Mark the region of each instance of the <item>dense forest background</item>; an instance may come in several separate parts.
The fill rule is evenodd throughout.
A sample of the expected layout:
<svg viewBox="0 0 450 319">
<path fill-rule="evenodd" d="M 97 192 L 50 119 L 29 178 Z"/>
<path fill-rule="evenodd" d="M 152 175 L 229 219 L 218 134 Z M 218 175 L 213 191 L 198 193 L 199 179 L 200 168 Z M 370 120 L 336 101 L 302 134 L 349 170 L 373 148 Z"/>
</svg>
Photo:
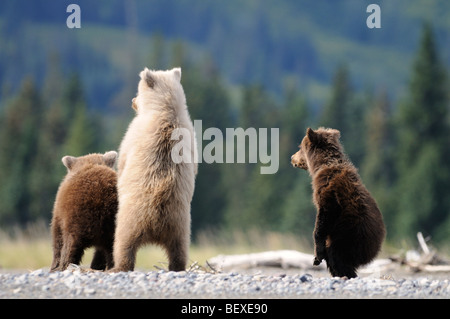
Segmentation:
<svg viewBox="0 0 450 319">
<path fill-rule="evenodd" d="M 0 4 L 0 229 L 42 220 L 49 222 L 58 185 L 66 172 L 60 160 L 65 155 L 79 156 L 91 152 L 116 151 L 132 116 L 131 99 L 135 96 L 139 71 L 146 66 L 155 70 L 182 66 L 182 81 L 192 119 L 202 120 L 203 128 L 251 127 L 280 129 L 280 168 L 275 175 L 260 175 L 260 164 L 200 164 L 192 207 L 193 239 L 202 230 L 233 229 L 287 232 L 311 239 L 316 212 L 312 204 L 310 178 L 306 172 L 291 167 L 290 160 L 308 127 L 326 126 L 340 129 L 344 147 L 382 209 L 391 243 L 413 237 L 418 230 L 432 237 L 435 242 L 445 244 L 450 239 L 450 103 L 448 73 L 450 65 L 450 2 L 442 0 L 363 1 L 359 0 L 281 1 L 126 0 L 68 1 L 34 0 L 2 0 Z M 381 29 L 370 29 L 366 27 L 367 5 L 375 2 L 381 6 Z M 70 29 L 66 27 L 67 5 L 77 3 L 81 9 L 81 29 Z"/>
</svg>

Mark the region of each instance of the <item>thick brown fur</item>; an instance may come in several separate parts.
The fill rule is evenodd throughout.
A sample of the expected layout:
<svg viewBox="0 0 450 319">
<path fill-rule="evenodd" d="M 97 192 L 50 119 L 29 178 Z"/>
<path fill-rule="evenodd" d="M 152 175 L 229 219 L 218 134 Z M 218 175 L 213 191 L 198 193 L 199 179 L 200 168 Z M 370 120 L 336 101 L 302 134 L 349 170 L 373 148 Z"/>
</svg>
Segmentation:
<svg viewBox="0 0 450 319">
<path fill-rule="evenodd" d="M 115 236 L 114 251 L 115 268 L 111 271 L 133 271 L 135 266 L 137 250 L 144 244 L 151 243 L 162 246 L 166 251 L 169 261 L 169 270 L 178 271 L 186 270 L 190 241 L 190 205 L 194 191 L 197 163 L 175 163 L 171 157 L 172 149 L 178 141 L 171 138 L 174 131 L 179 128 L 187 130 L 191 133 L 192 144 L 191 151 L 193 160 L 196 149 L 193 125 L 188 113 L 183 89 L 180 82 L 182 70 L 178 68 L 167 71 L 151 71 L 146 68 L 140 75 L 141 79 L 138 86 L 138 96 L 132 100 L 132 106 L 137 115 L 130 124 L 119 149 L 118 178 L 119 209 Z"/>
<path fill-rule="evenodd" d="M 91 269 L 103 270 L 113 268 L 113 260 L 112 256 L 115 226 L 115 217 L 118 209 L 117 184 L 117 174 L 113 169 L 117 156 L 116 152 L 112 151 L 104 154 L 91 154 L 77 158 L 69 156 L 62 157 L 62 161 L 68 170 L 67 174 L 59 187 L 54 205 L 51 228 L 53 243 L 53 260 L 50 271 L 64 271 L 70 263 L 76 264 L 80 263 L 85 249 L 89 247 L 95 247 L 95 252 L 91 265 Z"/>
<path fill-rule="evenodd" d="M 309 128 L 306 135 L 302 140 L 299 151 L 291 157 L 292 166 L 308 170 L 312 178 L 313 200 L 317 210 L 316 222 L 313 235 L 315 244 L 315 254 L 314 265 L 319 265 L 323 259 L 327 262 L 327 266 L 332 276 L 353 278 L 357 276 L 356 270 L 362 265 L 366 264 L 373 260 L 379 252 L 385 236 L 385 228 L 382 215 L 375 201 L 362 182 L 357 170 L 346 155 L 339 140 L 340 134 L 339 130 L 320 128 L 315 131 Z"/>
</svg>

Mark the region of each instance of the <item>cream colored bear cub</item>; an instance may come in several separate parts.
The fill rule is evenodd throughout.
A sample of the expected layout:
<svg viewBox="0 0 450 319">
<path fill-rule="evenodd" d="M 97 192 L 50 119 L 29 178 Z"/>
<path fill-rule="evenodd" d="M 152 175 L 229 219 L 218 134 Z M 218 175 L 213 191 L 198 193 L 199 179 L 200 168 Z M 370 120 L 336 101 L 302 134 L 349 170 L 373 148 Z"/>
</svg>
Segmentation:
<svg viewBox="0 0 450 319">
<path fill-rule="evenodd" d="M 171 136 L 175 129 L 187 129 L 190 133 L 192 146 L 190 150 L 193 159 L 197 157 L 193 125 L 188 112 L 184 93 L 181 83 L 181 69 L 177 68 L 167 71 L 152 71 L 146 68 L 140 74 L 137 97 L 133 101 L 133 108 L 136 112 L 136 116 L 130 124 L 119 148 L 118 173 L 119 212 L 117 216 L 114 249 L 114 271 L 134 271 L 137 250 L 142 244 L 151 243 L 160 245 L 166 250 L 169 261 L 169 270 L 178 271 L 185 270 L 190 242 L 190 206 L 194 191 L 197 164 L 191 161 L 174 162 L 171 155 L 173 146 L 180 142 Z"/>
</svg>

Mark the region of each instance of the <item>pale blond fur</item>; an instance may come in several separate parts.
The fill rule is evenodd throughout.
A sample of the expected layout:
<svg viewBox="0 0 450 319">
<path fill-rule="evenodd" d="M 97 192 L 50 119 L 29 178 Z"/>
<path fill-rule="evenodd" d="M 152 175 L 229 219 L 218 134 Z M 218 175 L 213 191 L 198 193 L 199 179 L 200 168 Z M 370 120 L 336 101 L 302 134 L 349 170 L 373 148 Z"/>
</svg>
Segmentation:
<svg viewBox="0 0 450 319">
<path fill-rule="evenodd" d="M 159 244 L 165 248 L 169 259 L 169 270 L 185 270 L 190 242 L 190 206 L 194 191 L 197 163 L 173 163 L 171 156 L 172 147 L 179 141 L 171 139 L 172 132 L 179 127 L 191 131 L 192 159 L 197 149 L 192 122 L 188 112 L 184 93 L 181 83 L 181 69 L 177 68 L 167 71 L 152 71 L 146 68 L 140 74 L 137 97 L 133 101 L 133 107 L 136 111 L 136 116 L 130 124 L 120 146 L 118 165 L 118 183 L 119 209 L 117 217 L 114 250 L 115 271 L 128 271 L 134 269 L 137 249 L 142 245 L 148 243 Z"/>
</svg>

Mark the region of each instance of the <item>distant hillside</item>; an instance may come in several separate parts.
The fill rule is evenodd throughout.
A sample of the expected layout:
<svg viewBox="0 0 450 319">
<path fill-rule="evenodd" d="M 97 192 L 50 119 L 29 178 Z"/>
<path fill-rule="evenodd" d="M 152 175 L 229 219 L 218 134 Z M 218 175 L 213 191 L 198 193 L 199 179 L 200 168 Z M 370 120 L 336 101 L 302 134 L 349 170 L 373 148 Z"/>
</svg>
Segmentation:
<svg viewBox="0 0 450 319">
<path fill-rule="evenodd" d="M 339 64 L 347 64 L 355 86 L 361 89 L 375 89 L 387 88 L 392 98 L 399 98 L 408 82 L 412 54 L 416 50 L 421 27 L 424 21 L 431 22 L 437 34 L 441 57 L 450 67 L 450 1 L 398 0 L 394 1 L 328 0 L 243 1 L 165 0 L 144 1 L 136 0 L 59 1 L 43 0 L 3 0 L 0 4 L 0 85 L 16 89 L 25 74 L 31 74 L 40 82 L 45 78 L 52 53 L 57 53 L 64 72 L 76 71 L 80 73 L 91 105 L 95 107 L 127 103 L 135 87 L 138 72 L 145 64 L 150 67 L 156 51 L 154 37 L 157 33 L 165 55 L 170 56 L 169 52 L 176 42 L 185 44 L 185 52 L 191 62 L 198 63 L 211 59 L 228 82 L 234 85 L 257 82 L 264 85 L 276 94 L 282 91 L 286 79 L 295 80 L 310 102 L 320 105 L 327 99 L 330 80 Z M 366 25 L 366 8 L 369 3 L 379 3 L 382 11 L 382 29 L 368 29 Z M 65 24 L 67 4 L 75 2 L 81 6 L 82 29 L 68 29 Z"/>
</svg>

